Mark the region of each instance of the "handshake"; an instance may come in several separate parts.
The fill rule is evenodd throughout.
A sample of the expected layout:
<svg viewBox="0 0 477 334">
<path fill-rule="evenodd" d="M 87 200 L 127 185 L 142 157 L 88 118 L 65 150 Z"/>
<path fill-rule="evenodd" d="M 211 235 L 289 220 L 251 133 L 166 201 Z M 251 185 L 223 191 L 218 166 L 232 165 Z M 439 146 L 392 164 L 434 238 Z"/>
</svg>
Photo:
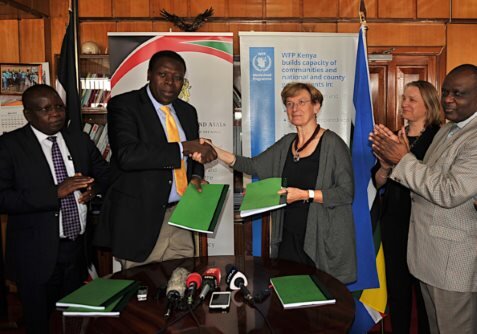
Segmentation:
<svg viewBox="0 0 477 334">
<path fill-rule="evenodd" d="M 182 142 L 183 150 L 183 155 L 188 156 L 194 160 L 198 162 L 203 164 L 208 163 L 218 158 L 218 156 L 216 151 L 209 141 L 202 139 L 195 140 Z"/>
</svg>

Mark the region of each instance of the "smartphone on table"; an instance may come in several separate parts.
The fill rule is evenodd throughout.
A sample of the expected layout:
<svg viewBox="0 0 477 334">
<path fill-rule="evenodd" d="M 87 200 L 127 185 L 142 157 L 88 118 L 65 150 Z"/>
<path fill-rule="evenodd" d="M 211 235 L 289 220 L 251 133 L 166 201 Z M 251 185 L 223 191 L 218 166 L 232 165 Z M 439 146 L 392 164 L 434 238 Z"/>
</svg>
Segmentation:
<svg viewBox="0 0 477 334">
<path fill-rule="evenodd" d="M 230 306 L 231 297 L 231 293 L 230 291 L 226 291 L 224 292 L 213 292 L 210 300 L 209 307 L 210 310 L 225 310 L 229 308 Z"/>
</svg>

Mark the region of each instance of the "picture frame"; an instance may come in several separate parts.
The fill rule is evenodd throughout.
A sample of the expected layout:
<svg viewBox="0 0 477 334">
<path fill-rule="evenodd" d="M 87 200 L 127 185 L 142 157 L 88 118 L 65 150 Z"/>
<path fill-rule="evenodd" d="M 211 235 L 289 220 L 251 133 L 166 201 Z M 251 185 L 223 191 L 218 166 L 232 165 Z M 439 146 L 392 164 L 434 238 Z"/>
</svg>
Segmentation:
<svg viewBox="0 0 477 334">
<path fill-rule="evenodd" d="M 42 64 L 6 63 L 0 63 L 1 84 L 0 89 L 0 95 L 21 95 L 25 90 L 33 85 L 43 83 L 45 76 Z"/>
</svg>

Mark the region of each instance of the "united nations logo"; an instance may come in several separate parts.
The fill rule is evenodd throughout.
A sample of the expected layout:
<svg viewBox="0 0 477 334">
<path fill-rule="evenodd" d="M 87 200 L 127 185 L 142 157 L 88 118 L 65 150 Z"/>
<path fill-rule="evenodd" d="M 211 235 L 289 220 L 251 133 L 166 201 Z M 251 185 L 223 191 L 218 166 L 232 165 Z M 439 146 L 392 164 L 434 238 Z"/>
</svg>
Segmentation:
<svg viewBox="0 0 477 334">
<path fill-rule="evenodd" d="M 186 102 L 189 102 L 191 94 L 190 93 L 190 89 L 192 88 L 188 79 L 186 78 L 184 78 L 184 82 L 180 93 L 179 96 L 180 99 Z"/>
<path fill-rule="evenodd" d="M 264 72 L 269 70 L 272 64 L 271 57 L 263 52 L 261 52 L 254 56 L 252 60 L 252 64 L 255 70 L 259 72 Z"/>
</svg>

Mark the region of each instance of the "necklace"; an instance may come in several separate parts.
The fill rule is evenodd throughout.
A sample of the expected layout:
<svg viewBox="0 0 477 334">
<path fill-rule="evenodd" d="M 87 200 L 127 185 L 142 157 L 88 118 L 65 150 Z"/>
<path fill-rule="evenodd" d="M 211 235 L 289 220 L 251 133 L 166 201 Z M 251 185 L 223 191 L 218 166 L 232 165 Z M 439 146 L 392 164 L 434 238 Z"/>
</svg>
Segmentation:
<svg viewBox="0 0 477 334">
<path fill-rule="evenodd" d="M 313 133 L 309 139 L 299 148 L 298 147 L 298 136 L 295 140 L 294 146 L 295 148 L 295 153 L 293 158 L 294 162 L 298 162 L 300 159 L 299 152 L 300 152 L 308 146 L 311 141 L 315 138 L 318 133 L 320 129 L 320 125 L 318 123 Z"/>
<path fill-rule="evenodd" d="M 427 127 L 423 127 L 423 128 L 418 135 L 413 138 L 415 138 L 413 142 L 409 145 L 409 151 L 413 150 L 412 149 L 416 144 L 420 138 L 423 133 L 425 132 L 426 128 Z M 409 132 L 409 126 L 406 126 L 405 128 L 406 136 L 410 137 L 409 136 L 408 134 Z"/>
</svg>

